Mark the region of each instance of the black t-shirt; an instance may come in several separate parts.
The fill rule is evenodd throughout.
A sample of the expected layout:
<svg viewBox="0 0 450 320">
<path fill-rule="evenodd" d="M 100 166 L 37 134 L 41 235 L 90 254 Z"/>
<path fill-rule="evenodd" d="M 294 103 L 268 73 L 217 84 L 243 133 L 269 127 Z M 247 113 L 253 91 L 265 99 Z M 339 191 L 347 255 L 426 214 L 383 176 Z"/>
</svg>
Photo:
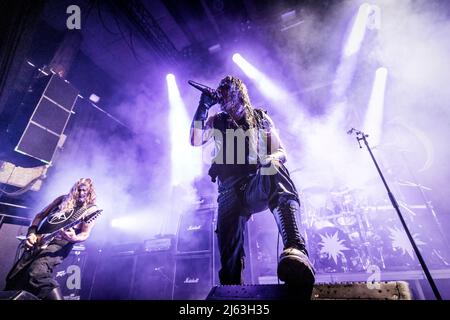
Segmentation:
<svg viewBox="0 0 450 320">
<path fill-rule="evenodd" d="M 64 210 L 60 210 L 59 203 L 53 208 L 47 216 L 43 219 L 38 227 L 37 232 L 41 234 L 51 233 L 62 228 L 66 226 L 72 222 L 78 219 L 90 206 L 86 207 L 76 207 L 72 209 Z"/>
<path fill-rule="evenodd" d="M 234 158 L 231 164 L 227 162 L 227 146 L 231 142 L 227 142 L 227 138 L 226 129 L 237 129 L 248 130 L 244 123 L 234 123 L 226 112 L 221 112 L 216 115 L 213 122 L 213 128 L 218 130 L 222 133 L 222 137 L 219 142 L 217 137 L 214 137 L 216 145 L 220 150 L 213 161 L 208 173 L 211 177 L 212 181 L 215 183 L 217 176 L 221 182 L 232 176 L 237 177 L 246 176 L 255 172 L 256 172 L 259 166 L 258 163 L 250 163 L 249 158 L 249 141 L 247 137 L 245 139 L 245 152 L 244 163 L 238 163 L 238 138 L 234 137 L 233 147 L 234 149 Z M 260 119 L 264 119 L 265 110 L 259 109 L 254 109 L 255 112 Z"/>
</svg>

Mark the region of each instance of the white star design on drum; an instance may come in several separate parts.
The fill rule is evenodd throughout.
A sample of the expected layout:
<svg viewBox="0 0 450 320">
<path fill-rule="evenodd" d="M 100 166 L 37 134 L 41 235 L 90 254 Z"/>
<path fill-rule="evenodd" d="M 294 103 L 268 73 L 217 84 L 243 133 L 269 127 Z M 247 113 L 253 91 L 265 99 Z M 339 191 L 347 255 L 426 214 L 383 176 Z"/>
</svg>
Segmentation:
<svg viewBox="0 0 450 320">
<path fill-rule="evenodd" d="M 328 259 L 331 257 L 334 261 L 336 265 L 337 263 L 337 258 L 340 256 L 344 256 L 344 255 L 343 251 L 350 250 L 344 245 L 343 244 L 344 240 L 339 239 L 338 235 L 338 231 L 337 231 L 331 236 L 327 233 L 324 235 L 326 236 L 320 235 L 322 241 L 318 244 L 323 247 L 320 249 L 320 253 L 324 253 L 328 255 Z"/>
<path fill-rule="evenodd" d="M 413 248 L 409 240 L 405 231 L 400 229 L 396 227 L 392 228 L 388 228 L 390 232 L 390 236 L 389 236 L 392 241 L 392 245 L 393 249 L 398 249 L 402 250 L 402 254 L 408 253 L 408 255 L 412 258 L 410 259 L 414 259 L 413 252 Z M 412 235 L 414 240 L 415 240 L 416 245 L 424 245 L 425 243 L 418 238 L 418 234 L 417 233 Z"/>
</svg>

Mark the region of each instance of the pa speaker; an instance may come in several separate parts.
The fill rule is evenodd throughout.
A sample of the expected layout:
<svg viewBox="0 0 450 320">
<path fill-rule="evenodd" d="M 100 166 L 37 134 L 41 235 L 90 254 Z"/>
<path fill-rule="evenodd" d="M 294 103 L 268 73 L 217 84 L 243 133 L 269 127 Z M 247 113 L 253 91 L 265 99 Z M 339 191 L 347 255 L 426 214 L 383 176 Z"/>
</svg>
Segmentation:
<svg viewBox="0 0 450 320">
<path fill-rule="evenodd" d="M 131 298 L 133 280 L 136 269 L 137 255 L 103 255 L 98 257 L 98 261 L 92 282 L 89 297 L 89 299 L 96 300 L 127 300 Z"/>
<path fill-rule="evenodd" d="M 66 127 L 72 112 L 75 103 L 78 97 L 78 90 L 69 83 L 54 73 L 49 79 L 35 107 L 23 133 L 15 149 L 18 152 L 32 157 L 50 165 L 57 147 L 65 139 L 63 133 Z"/>
<path fill-rule="evenodd" d="M 26 291 L 20 290 L 18 291 L 0 291 L 0 300 L 39 300 L 39 298 L 28 292 Z"/>
<path fill-rule="evenodd" d="M 172 252 L 168 251 L 164 252 L 155 252 L 142 254 L 138 255 L 135 275 L 133 280 L 132 293 L 130 298 L 134 300 L 170 300 L 172 295 L 173 279 L 174 260 Z"/>
</svg>

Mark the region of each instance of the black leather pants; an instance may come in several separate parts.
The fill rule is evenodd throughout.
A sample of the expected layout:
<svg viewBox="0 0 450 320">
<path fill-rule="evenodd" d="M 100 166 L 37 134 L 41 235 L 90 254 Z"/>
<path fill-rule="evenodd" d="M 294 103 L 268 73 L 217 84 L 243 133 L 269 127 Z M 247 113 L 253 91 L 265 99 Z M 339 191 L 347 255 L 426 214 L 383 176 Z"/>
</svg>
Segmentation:
<svg viewBox="0 0 450 320">
<path fill-rule="evenodd" d="M 243 284 L 242 274 L 244 266 L 243 262 L 244 254 L 244 233 L 247 222 L 251 214 L 265 210 L 269 208 L 274 215 L 285 247 L 295 247 L 301 250 L 305 249 L 304 238 L 299 234 L 296 214 L 300 205 L 298 194 L 285 166 L 280 164 L 272 174 L 262 174 L 261 169 L 255 174 L 242 177 L 231 177 L 219 183 L 217 234 L 219 251 L 221 258 L 221 268 L 219 272 L 220 284 Z"/>
<path fill-rule="evenodd" d="M 51 243 L 48 247 L 40 252 L 33 260 L 30 265 L 22 270 L 15 276 L 7 279 L 5 290 L 25 290 L 32 293 L 41 299 L 57 299 L 54 289 L 59 287 L 58 283 L 52 276 L 53 269 L 61 263 L 67 256 L 70 252 L 72 248 L 71 244 L 64 245 L 57 243 Z"/>
</svg>

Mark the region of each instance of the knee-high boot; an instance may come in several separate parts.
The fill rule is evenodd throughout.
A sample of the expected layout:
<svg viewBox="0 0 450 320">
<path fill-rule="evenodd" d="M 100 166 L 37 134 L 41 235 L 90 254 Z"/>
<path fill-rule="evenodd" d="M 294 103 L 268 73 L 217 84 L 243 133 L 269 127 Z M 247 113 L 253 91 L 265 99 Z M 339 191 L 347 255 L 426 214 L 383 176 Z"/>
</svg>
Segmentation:
<svg viewBox="0 0 450 320">
<path fill-rule="evenodd" d="M 64 300 L 64 298 L 61 291 L 59 287 L 54 287 L 45 298 L 44 300 Z"/>
<path fill-rule="evenodd" d="M 277 271 L 279 279 L 287 284 L 311 287 L 311 290 L 315 280 L 315 272 L 311 263 L 308 258 L 304 240 L 299 232 L 296 218 L 296 214 L 299 209 L 299 206 L 297 202 L 292 199 L 281 204 L 273 210 L 273 213 L 278 226 L 279 232 L 282 236 L 284 248 L 279 261 Z"/>
</svg>

